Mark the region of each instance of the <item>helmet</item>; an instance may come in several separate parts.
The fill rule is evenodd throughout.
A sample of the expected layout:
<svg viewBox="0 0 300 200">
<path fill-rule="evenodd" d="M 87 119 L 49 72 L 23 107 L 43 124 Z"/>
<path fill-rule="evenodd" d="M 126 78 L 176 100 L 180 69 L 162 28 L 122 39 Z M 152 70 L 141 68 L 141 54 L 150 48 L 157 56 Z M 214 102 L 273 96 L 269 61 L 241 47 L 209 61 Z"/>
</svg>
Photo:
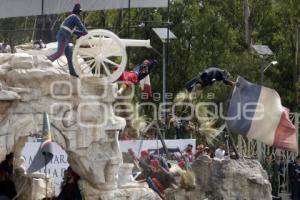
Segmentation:
<svg viewBox="0 0 300 200">
<path fill-rule="evenodd" d="M 81 6 L 78 2 L 77 4 L 75 4 L 73 8 L 72 13 L 76 14 L 80 14 L 80 12 L 82 12 Z"/>
<path fill-rule="evenodd" d="M 148 150 L 145 150 L 141 151 L 141 156 L 143 156 L 144 157 L 149 155 L 149 154 Z"/>
<path fill-rule="evenodd" d="M 160 160 L 154 159 L 149 162 L 151 162 L 151 166 L 153 166 L 155 168 L 159 168 L 160 166 L 160 162 L 158 161 Z"/>
<path fill-rule="evenodd" d="M 183 160 L 181 160 L 178 164 L 179 167 L 183 169 L 184 167 L 185 169 L 186 162 Z"/>
</svg>

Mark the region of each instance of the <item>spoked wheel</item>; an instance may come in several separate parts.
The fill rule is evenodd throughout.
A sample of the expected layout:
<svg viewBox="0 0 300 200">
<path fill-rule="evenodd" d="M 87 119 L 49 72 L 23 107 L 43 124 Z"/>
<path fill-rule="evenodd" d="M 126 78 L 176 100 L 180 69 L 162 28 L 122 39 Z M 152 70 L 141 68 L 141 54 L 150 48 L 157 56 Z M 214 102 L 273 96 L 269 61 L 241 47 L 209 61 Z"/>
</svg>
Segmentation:
<svg viewBox="0 0 300 200">
<path fill-rule="evenodd" d="M 110 31 L 100 29 L 91 31 L 86 35 L 77 40 L 74 50 L 73 55 L 73 63 L 75 67 L 76 73 L 81 77 L 98 77 L 101 84 L 110 83 L 116 81 L 124 71 L 127 62 L 127 58 L 126 49 L 124 44 L 119 38 L 119 37 Z"/>
</svg>

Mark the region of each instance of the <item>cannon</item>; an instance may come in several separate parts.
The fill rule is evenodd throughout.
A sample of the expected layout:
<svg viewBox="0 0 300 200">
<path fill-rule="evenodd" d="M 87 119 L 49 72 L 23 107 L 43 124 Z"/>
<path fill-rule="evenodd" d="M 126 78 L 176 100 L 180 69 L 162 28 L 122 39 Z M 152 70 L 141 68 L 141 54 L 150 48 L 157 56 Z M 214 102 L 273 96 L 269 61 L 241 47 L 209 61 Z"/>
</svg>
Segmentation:
<svg viewBox="0 0 300 200">
<path fill-rule="evenodd" d="M 150 41 L 151 40 L 120 39 L 117 35 L 110 31 L 101 29 L 97 29 L 95 30 L 89 31 L 87 35 L 83 36 L 77 40 L 76 44 L 73 51 L 73 63 L 77 74 L 81 77 L 97 77 L 102 84 L 111 83 L 117 80 L 121 75 L 124 71 L 127 63 L 127 58 L 126 47 L 144 47 L 151 48 Z"/>
</svg>

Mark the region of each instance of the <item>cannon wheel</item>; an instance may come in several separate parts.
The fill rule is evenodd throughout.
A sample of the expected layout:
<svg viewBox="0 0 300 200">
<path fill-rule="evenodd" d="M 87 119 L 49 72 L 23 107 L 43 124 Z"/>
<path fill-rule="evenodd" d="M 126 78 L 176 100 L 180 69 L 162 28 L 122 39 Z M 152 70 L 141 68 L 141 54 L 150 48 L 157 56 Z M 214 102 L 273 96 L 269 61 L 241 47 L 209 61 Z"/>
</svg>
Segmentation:
<svg viewBox="0 0 300 200">
<path fill-rule="evenodd" d="M 111 83 L 117 80 L 121 75 L 125 69 L 127 61 L 126 47 L 119 37 L 112 32 L 107 30 L 98 29 L 91 31 L 86 35 L 77 40 L 74 50 L 73 55 L 73 61 L 75 68 L 77 74 L 81 77 L 97 77 L 102 84 Z"/>
</svg>

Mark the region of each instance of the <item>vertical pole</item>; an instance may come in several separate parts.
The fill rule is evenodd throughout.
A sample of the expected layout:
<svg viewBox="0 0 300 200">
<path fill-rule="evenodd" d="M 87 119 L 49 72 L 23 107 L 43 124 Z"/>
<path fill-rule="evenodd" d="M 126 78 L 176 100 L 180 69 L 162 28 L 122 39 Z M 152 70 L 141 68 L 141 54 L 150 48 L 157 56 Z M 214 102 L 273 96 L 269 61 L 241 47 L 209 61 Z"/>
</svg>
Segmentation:
<svg viewBox="0 0 300 200">
<path fill-rule="evenodd" d="M 170 23 L 170 0 L 168 0 L 167 21 L 167 37 L 166 46 L 165 48 L 165 43 L 163 43 L 163 57 L 164 61 L 163 62 L 164 67 L 163 68 L 163 76 L 164 80 L 163 81 L 163 101 L 164 107 L 166 110 L 166 105 L 165 107 L 166 102 L 167 84 L 167 73 L 166 73 L 169 62 L 169 41 Z M 167 113 L 165 112 L 163 113 L 164 121 L 163 120 L 164 128 L 163 137 L 165 140 L 165 134 L 167 130 Z"/>
<path fill-rule="evenodd" d="M 261 163 L 263 160 L 263 150 L 262 146 L 263 144 L 259 141 L 257 141 L 257 153 L 258 159 Z M 264 66 L 265 65 L 261 64 L 260 69 L 260 79 L 261 85 L 263 85 L 264 79 L 264 71 L 263 73 Z"/>
<path fill-rule="evenodd" d="M 128 22 L 127 26 L 128 24 L 127 31 L 127 38 L 130 38 L 130 31 L 131 21 L 130 23 L 131 17 L 131 0 L 128 0 Z M 129 65 L 130 63 L 130 50 L 128 47 L 127 52 L 127 61 Z"/>
<path fill-rule="evenodd" d="M 43 37 L 45 32 L 46 26 L 46 20 L 44 14 L 44 0 L 42 0 L 42 7 L 41 11 L 42 19 L 42 28 L 41 33 L 42 35 L 38 36 L 40 37 L 35 39 L 41 40 L 39 39 L 44 39 L 44 37 Z"/>
<path fill-rule="evenodd" d="M 32 34 L 31 40 L 34 41 L 36 29 L 37 20 L 37 16 L 35 16 L 34 27 Z"/>
<path fill-rule="evenodd" d="M 298 90 L 296 85 L 298 80 L 298 60 L 299 44 L 299 36 L 298 27 L 296 24 L 295 37 L 295 47 L 294 56 L 294 60 L 293 75 L 294 75 L 293 79 L 295 91 L 295 104 L 298 105 L 299 98 L 298 95 Z"/>
<path fill-rule="evenodd" d="M 245 43 L 246 43 L 248 48 L 249 48 L 251 44 L 249 43 L 251 43 L 250 34 L 250 26 L 249 28 L 250 24 L 249 26 L 250 11 L 249 4 L 248 0 L 244 0 L 243 5 L 244 3 L 244 14 L 245 30 Z"/>
<path fill-rule="evenodd" d="M 42 3 L 41 7 L 42 5 L 41 10 L 41 14 L 43 17 L 44 13 L 44 0 L 42 0 Z"/>
<path fill-rule="evenodd" d="M 260 68 L 260 77 L 261 81 L 260 79 L 261 85 L 263 85 L 264 81 L 264 76 L 263 67 L 264 69 L 263 63 Z"/>
<path fill-rule="evenodd" d="M 299 153 L 299 114 L 297 113 L 293 114 L 295 115 L 294 126 L 295 124 L 296 132 L 296 138 L 297 144 L 296 142 L 298 149 L 297 147 L 296 155 L 300 154 Z"/>
<path fill-rule="evenodd" d="M 131 16 L 131 0 L 128 0 L 128 25 L 127 29 L 128 27 L 127 34 L 128 36 L 126 37 L 130 38 L 130 26 L 131 22 L 130 24 Z"/>
<path fill-rule="evenodd" d="M 163 114 L 163 124 L 166 128 L 166 110 L 165 112 L 166 107 L 165 102 L 166 104 L 166 51 L 165 42 L 163 42 L 163 69 L 162 73 L 163 77 L 163 85 L 162 98 L 163 106 L 164 110 L 162 114 Z M 164 128 L 163 135 L 163 139 L 165 139 L 165 130 Z"/>
<path fill-rule="evenodd" d="M 48 193 L 48 188 L 47 190 L 48 185 L 47 172 L 47 164 L 46 155 L 44 155 L 45 163 L 45 178 L 46 184 L 45 182 L 46 187 L 45 191 L 46 189 L 45 193 L 46 192 L 45 196 L 47 197 L 45 198 L 48 198 L 47 191 Z"/>
</svg>

